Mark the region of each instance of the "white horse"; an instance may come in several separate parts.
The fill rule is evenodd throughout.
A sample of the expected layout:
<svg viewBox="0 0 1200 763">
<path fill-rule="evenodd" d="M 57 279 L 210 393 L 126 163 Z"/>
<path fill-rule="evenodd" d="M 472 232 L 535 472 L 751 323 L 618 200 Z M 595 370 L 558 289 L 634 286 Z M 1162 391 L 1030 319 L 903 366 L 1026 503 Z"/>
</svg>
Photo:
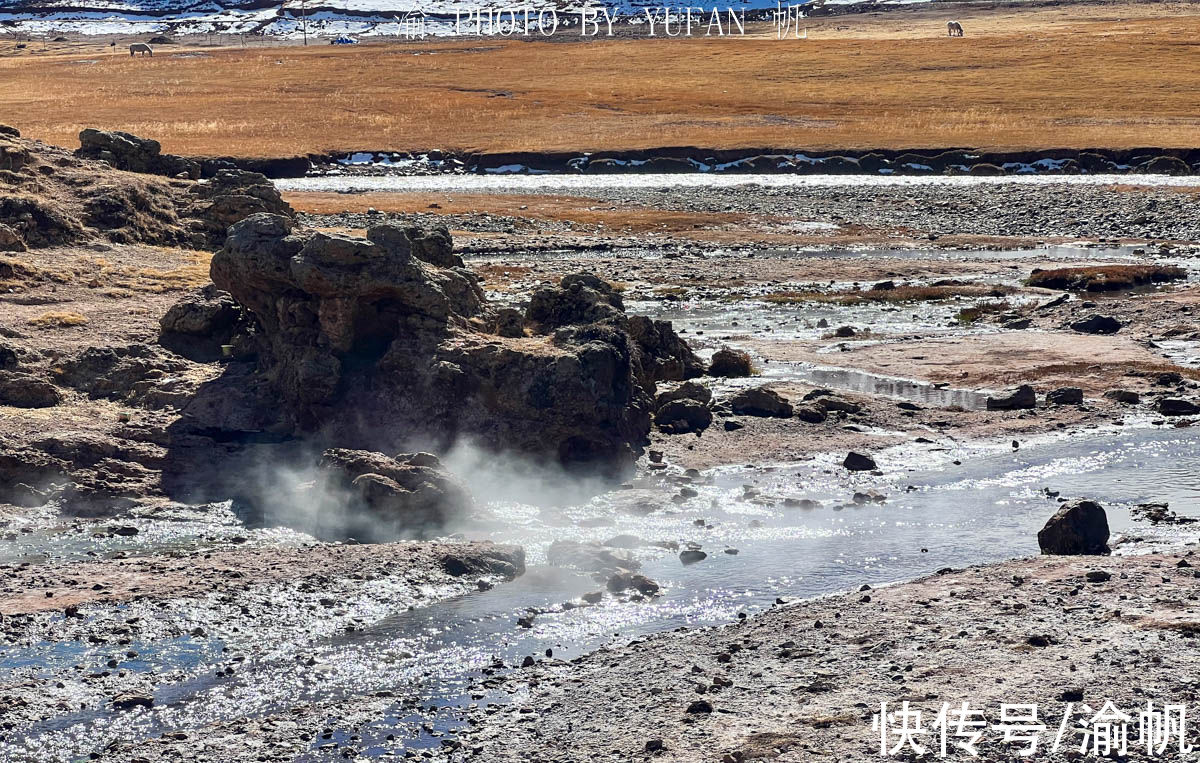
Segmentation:
<svg viewBox="0 0 1200 763">
<path fill-rule="evenodd" d="M 132 43 L 129 47 L 131 57 L 138 53 L 145 55 L 149 55 L 153 58 L 153 50 L 148 44 L 142 43 Z"/>
<path fill-rule="evenodd" d="M 963 37 L 963 26 L 957 21 L 952 20 L 947 22 L 948 35 L 953 37 L 954 36 Z"/>
</svg>

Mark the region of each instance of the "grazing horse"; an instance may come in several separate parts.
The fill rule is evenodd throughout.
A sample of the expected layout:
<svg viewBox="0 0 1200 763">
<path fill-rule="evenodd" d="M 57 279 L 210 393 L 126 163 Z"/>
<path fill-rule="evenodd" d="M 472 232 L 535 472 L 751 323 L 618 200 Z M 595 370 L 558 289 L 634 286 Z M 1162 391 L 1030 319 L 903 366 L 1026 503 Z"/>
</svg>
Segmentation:
<svg viewBox="0 0 1200 763">
<path fill-rule="evenodd" d="M 129 46 L 129 49 L 131 57 L 138 53 L 145 55 L 149 55 L 153 58 L 153 50 L 148 44 L 142 43 L 134 43 Z"/>
<path fill-rule="evenodd" d="M 948 35 L 953 37 L 954 36 L 963 37 L 963 26 L 957 21 L 952 20 L 947 22 Z"/>
</svg>

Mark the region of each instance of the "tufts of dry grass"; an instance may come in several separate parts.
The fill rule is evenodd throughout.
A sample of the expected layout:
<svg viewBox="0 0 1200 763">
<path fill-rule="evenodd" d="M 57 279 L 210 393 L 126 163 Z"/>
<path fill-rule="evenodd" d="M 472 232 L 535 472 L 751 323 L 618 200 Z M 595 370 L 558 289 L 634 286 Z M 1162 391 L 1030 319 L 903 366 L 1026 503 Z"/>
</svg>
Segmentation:
<svg viewBox="0 0 1200 763">
<path fill-rule="evenodd" d="M 892 289 L 861 289 L 839 292 L 795 291 L 783 291 L 773 293 L 760 298 L 764 301 L 777 304 L 818 303 L 845 305 L 877 303 L 884 304 L 936 301 L 967 297 L 998 297 L 1013 293 L 1015 288 L 1002 286 L 982 286 L 966 284 L 955 286 L 898 286 Z"/>
<path fill-rule="evenodd" d="M 986 302 L 977 304 L 959 311 L 956 316 L 956 320 L 962 324 L 972 324 L 981 319 L 984 315 L 995 314 L 1006 312 L 1012 309 L 1012 305 L 1007 301 L 995 301 L 993 302 Z"/>
<path fill-rule="evenodd" d="M 43 329 L 76 327 L 86 325 L 89 321 L 85 316 L 77 312 L 65 311 L 49 311 L 27 320 L 27 324 Z"/>
<path fill-rule="evenodd" d="M 1111 265 L 1064 268 L 1034 271 L 1026 283 L 1030 286 L 1061 290 L 1097 292 L 1123 290 L 1145 285 L 1185 279 L 1188 275 L 1181 267 L 1157 265 Z"/>
<path fill-rule="evenodd" d="M 1063 376 L 1082 378 L 1092 375 L 1111 375 L 1124 378 L 1133 375 L 1149 377 L 1164 373 L 1178 373 L 1184 378 L 1200 381 L 1200 369 L 1177 365 L 1169 362 L 1156 363 L 1148 362 L 1100 362 L 1059 363 L 1042 366 L 1030 372 L 1024 372 L 1029 376 L 1031 381 L 1038 378 Z"/>
</svg>

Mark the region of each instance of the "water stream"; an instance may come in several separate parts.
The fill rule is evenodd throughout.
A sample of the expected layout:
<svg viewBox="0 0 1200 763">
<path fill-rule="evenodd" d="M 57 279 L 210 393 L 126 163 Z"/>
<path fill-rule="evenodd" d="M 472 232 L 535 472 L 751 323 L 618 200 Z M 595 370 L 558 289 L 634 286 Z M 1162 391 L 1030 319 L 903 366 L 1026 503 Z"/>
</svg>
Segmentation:
<svg viewBox="0 0 1200 763">
<path fill-rule="evenodd" d="M 154 708 L 126 712 L 88 711 L 55 717 L 0 748 L 7 760 L 70 760 L 115 739 L 151 736 L 173 729 L 198 730 L 213 722 L 278 712 L 304 701 L 346 698 L 390 691 L 403 698 L 355 744 L 376 754 L 436 744 L 457 723 L 453 708 L 474 701 L 501 701 L 503 697 L 466 695 L 467 685 L 498 660 L 511 668 L 527 656 L 567 659 L 610 642 L 678 628 L 720 623 L 772 605 L 778 597 L 810 597 L 911 578 L 937 570 L 1037 553 L 1035 532 L 1058 504 L 1043 489 L 1104 500 L 1115 531 L 1166 544 L 1186 539 L 1190 529 L 1132 526 L 1126 508 L 1142 501 L 1168 501 L 1177 513 L 1200 516 L 1200 434 L 1184 429 L 1143 429 L 1059 435 L 1012 450 L 1008 443 L 963 445 L 950 439 L 893 449 L 879 458 L 884 475 L 852 475 L 839 468 L 834 454 L 787 466 L 751 465 L 722 467 L 690 482 L 694 497 L 673 501 L 677 483 L 608 492 L 570 505 L 546 506 L 507 500 L 490 505 L 497 521 L 468 532 L 469 536 L 521 543 L 529 550 L 530 570 L 518 581 L 426 608 L 395 612 L 356 632 L 323 638 L 302 646 L 306 659 L 298 661 L 294 643 L 243 664 L 232 680 L 214 680 L 213 669 L 231 643 L 176 640 L 133 645 L 140 657 L 122 667 L 136 671 L 180 671 L 187 677 L 159 688 Z M 577 597 L 604 587 L 585 574 L 546 566 L 545 551 L 554 540 L 603 541 L 621 533 L 652 541 L 699 544 L 709 557 L 685 567 L 673 552 L 647 545 L 634 550 L 646 574 L 664 586 L 664 595 L 649 601 L 620 601 L 610 596 L 589 607 Z M 73 643 L 0 650 L 0 682 L 103 658 L 104 650 Z M 343 729 L 312 742 L 314 759 L 336 754 L 321 746 L 349 738 Z M 885 503 L 855 504 L 853 494 L 871 487 L 888 495 Z M 515 624 L 532 609 L 538 613 L 530 629 Z M 795 508 L 799 498 L 817 502 L 814 508 Z"/>
</svg>

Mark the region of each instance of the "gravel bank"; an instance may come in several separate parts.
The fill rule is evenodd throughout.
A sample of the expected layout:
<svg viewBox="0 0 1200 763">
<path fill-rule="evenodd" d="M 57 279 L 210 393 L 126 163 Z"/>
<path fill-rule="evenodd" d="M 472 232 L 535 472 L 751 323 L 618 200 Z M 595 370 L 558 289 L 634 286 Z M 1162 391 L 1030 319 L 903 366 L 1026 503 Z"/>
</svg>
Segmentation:
<svg viewBox="0 0 1200 763">
<path fill-rule="evenodd" d="M 1047 750 L 1070 701 L 1072 720 L 1058 753 L 1039 752 L 1038 760 L 1073 760 L 1082 738 L 1073 725 L 1090 717 L 1108 699 L 1133 717 L 1129 761 L 1150 758 L 1132 749 L 1137 713 L 1147 702 L 1192 703 L 1197 695 L 1190 677 L 1198 662 L 1192 643 L 1200 621 L 1195 608 L 1197 581 L 1189 550 L 1179 555 L 1126 557 L 1043 557 L 954 571 L 895 586 L 780 607 L 720 628 L 660 635 L 591 654 L 569 664 L 546 659 L 499 684 L 509 702 L 470 710 L 470 729 L 438 752 L 440 760 L 535 761 L 624 761 L 863 760 L 879 758 L 879 735 L 871 726 L 881 702 L 912 702 L 930 726 L 943 702 L 984 710 L 987 722 L 996 723 L 1000 703 L 1039 703 Z M 977 748 L 983 761 L 1017 760 L 1000 733 L 989 728 Z"/>
</svg>

